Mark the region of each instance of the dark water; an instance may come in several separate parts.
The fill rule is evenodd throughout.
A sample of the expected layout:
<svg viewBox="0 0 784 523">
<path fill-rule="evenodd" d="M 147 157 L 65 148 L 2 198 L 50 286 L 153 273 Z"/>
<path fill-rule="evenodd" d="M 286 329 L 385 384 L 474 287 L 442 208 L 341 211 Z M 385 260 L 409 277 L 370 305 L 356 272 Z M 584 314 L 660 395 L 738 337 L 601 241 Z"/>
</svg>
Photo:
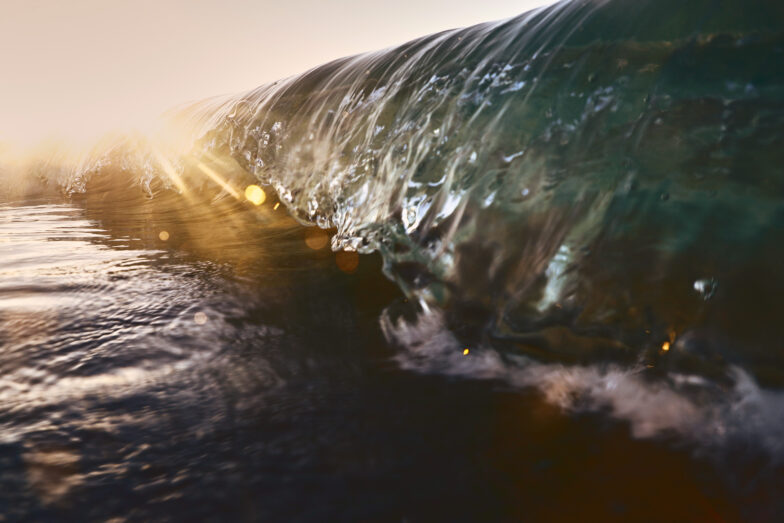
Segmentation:
<svg viewBox="0 0 784 523">
<path fill-rule="evenodd" d="M 159 134 L 115 137 L 76 159 L 56 150 L 0 162 L 0 513 L 8 520 L 272 520 L 405 521 L 601 519 L 774 521 L 784 516 L 784 339 L 780 329 L 784 283 L 784 9 L 781 2 L 574 0 L 502 21 L 433 35 L 382 51 L 345 58 L 244 94 L 197 103 L 169 114 Z"/>
<path fill-rule="evenodd" d="M 401 297 L 395 287 L 379 274 L 380 260 L 364 255 L 355 273 L 342 273 L 330 251 L 306 248 L 302 228 L 283 218 L 265 222 L 258 209 L 226 204 L 237 223 L 184 224 L 149 204 L 135 215 L 115 209 L 124 219 L 111 222 L 112 211 L 101 210 L 106 226 L 75 204 L 39 202 L 0 208 L 2 242 L 0 426 L 0 511 L 7 520 L 256 520 L 427 521 L 579 518 L 727 520 L 772 518 L 782 510 L 781 470 L 765 453 L 743 444 L 709 456 L 671 436 L 642 441 L 631 436 L 629 425 L 596 412 L 570 415 L 544 399 L 537 389 L 512 387 L 500 380 L 456 378 L 405 371 L 394 360 L 399 351 L 385 343 L 378 321 L 384 307 Z M 211 245 L 211 257 L 192 246 Z M 170 235 L 165 243 L 157 235 L 165 229 Z"/>
</svg>

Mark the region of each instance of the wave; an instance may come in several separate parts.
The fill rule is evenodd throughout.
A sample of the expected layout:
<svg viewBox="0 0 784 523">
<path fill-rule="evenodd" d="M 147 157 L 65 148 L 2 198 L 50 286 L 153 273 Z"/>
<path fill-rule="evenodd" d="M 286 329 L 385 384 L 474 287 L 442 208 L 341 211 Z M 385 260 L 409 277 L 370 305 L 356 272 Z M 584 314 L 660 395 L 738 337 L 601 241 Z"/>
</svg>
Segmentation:
<svg viewBox="0 0 784 523">
<path fill-rule="evenodd" d="M 118 138 L 85 156 L 68 169 L 39 168 L 39 178 L 69 194 L 114 191 L 124 195 L 134 186 L 153 197 L 160 192 L 209 193 L 211 198 L 241 197 L 240 187 L 255 182 L 271 189 L 299 221 L 333 229 L 332 248 L 381 253 L 385 272 L 410 297 L 408 313 L 421 316 L 436 308 L 458 347 L 491 347 L 508 366 L 531 360 L 553 369 L 563 365 L 635 369 L 655 380 L 684 376 L 728 392 L 748 378 L 768 387 L 784 387 L 784 351 L 779 328 L 780 296 L 784 295 L 784 146 L 784 4 L 760 1 L 574 0 L 531 11 L 515 18 L 431 35 L 391 49 L 344 58 L 240 95 L 201 102 L 170 113 L 169 120 L 186 129 L 188 138 L 175 147 L 137 136 Z"/>
</svg>

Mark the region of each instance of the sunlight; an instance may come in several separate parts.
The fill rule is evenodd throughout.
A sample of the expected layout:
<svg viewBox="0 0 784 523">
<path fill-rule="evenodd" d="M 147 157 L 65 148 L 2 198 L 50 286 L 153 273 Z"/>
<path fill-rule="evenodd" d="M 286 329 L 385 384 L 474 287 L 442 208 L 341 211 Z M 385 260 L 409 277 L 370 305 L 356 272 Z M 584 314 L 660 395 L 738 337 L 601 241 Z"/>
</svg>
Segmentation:
<svg viewBox="0 0 784 523">
<path fill-rule="evenodd" d="M 236 199 L 240 200 L 240 194 L 224 180 L 222 178 L 219 174 L 209 167 L 202 162 L 199 162 L 196 167 L 209 177 L 222 188 Z"/>
<path fill-rule="evenodd" d="M 262 188 L 256 185 L 249 185 L 244 192 L 246 199 L 252 203 L 257 206 L 263 204 L 266 199 L 266 194 Z"/>
<path fill-rule="evenodd" d="M 157 160 L 166 175 L 176 187 L 181 194 L 185 194 L 187 191 L 186 187 L 182 179 L 176 171 L 171 163 L 155 148 L 153 148 L 154 153 Z"/>
</svg>

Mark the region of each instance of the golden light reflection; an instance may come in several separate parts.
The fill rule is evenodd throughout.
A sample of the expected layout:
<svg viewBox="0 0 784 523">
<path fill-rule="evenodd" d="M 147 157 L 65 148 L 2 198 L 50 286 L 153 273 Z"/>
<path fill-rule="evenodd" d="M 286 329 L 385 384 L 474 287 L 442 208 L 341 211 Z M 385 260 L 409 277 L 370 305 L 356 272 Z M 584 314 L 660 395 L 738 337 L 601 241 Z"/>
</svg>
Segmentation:
<svg viewBox="0 0 784 523">
<path fill-rule="evenodd" d="M 466 348 L 463 350 L 463 354 L 464 356 L 469 354 L 469 352 L 470 352 L 468 348 Z"/>
<path fill-rule="evenodd" d="M 245 190 L 245 195 L 246 199 L 255 205 L 261 205 L 266 199 L 266 194 L 262 188 L 256 185 L 249 185 Z"/>
<path fill-rule="evenodd" d="M 314 250 L 318 250 L 322 249 L 327 246 L 328 240 L 328 234 L 323 230 L 319 228 L 315 227 L 311 227 L 305 231 L 305 241 L 308 247 Z"/>
<path fill-rule="evenodd" d="M 80 456 L 72 449 L 62 447 L 46 448 L 39 448 L 33 447 L 22 454 L 25 467 L 27 482 L 43 503 L 47 505 L 59 505 L 67 500 L 67 495 L 73 487 L 76 487 L 82 483 L 84 478 L 79 472 L 79 462 Z"/>
<path fill-rule="evenodd" d="M 166 241 L 168 240 L 170 236 L 168 232 L 164 230 L 162 232 L 161 230 L 158 236 L 161 241 Z"/>
<path fill-rule="evenodd" d="M 202 162 L 197 163 L 197 168 L 200 170 L 216 183 L 227 192 L 237 199 L 241 199 L 239 193 L 230 185 L 215 171 L 206 165 Z"/>
<path fill-rule="evenodd" d="M 669 341 L 662 343 L 662 351 L 666 352 L 670 350 L 670 343 Z"/>
<path fill-rule="evenodd" d="M 351 251 L 341 251 L 336 254 L 336 262 L 339 269 L 344 272 L 348 273 L 352 273 L 356 271 L 358 267 L 359 263 L 359 257 L 358 253 Z"/>
<path fill-rule="evenodd" d="M 180 193 L 184 195 L 187 191 L 186 187 L 182 179 L 176 171 L 172 164 L 156 149 L 154 149 L 154 153 L 159 164 L 164 172 Z"/>
<path fill-rule="evenodd" d="M 280 202 L 278 202 L 274 205 L 273 210 L 277 210 L 279 208 L 280 204 Z"/>
</svg>

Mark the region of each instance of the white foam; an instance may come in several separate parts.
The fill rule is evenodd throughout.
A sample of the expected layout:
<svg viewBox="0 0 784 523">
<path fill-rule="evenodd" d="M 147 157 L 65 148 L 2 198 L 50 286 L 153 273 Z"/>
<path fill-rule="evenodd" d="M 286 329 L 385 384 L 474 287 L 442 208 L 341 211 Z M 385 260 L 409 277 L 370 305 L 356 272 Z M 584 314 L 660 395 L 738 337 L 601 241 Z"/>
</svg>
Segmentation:
<svg viewBox="0 0 784 523">
<path fill-rule="evenodd" d="M 396 358 L 402 368 L 418 372 L 448 374 L 477 379 L 497 379 L 519 388 L 536 387 L 546 400 L 568 412 L 604 411 L 614 418 L 627 422 L 634 438 L 646 438 L 673 435 L 708 449 L 722 449 L 732 442 L 742 442 L 745 446 L 766 451 L 775 461 L 784 460 L 784 392 L 762 389 L 746 371 L 736 365 L 729 369 L 735 385 L 722 387 L 698 375 L 674 374 L 655 379 L 646 377 L 644 365 L 623 366 L 612 364 L 569 365 L 540 363 L 522 356 L 502 356 L 489 347 L 463 347 L 445 326 L 442 313 L 432 309 L 420 315 L 415 323 L 393 322 L 386 315 L 382 317 L 382 328 L 386 336 L 402 348 Z"/>
</svg>

